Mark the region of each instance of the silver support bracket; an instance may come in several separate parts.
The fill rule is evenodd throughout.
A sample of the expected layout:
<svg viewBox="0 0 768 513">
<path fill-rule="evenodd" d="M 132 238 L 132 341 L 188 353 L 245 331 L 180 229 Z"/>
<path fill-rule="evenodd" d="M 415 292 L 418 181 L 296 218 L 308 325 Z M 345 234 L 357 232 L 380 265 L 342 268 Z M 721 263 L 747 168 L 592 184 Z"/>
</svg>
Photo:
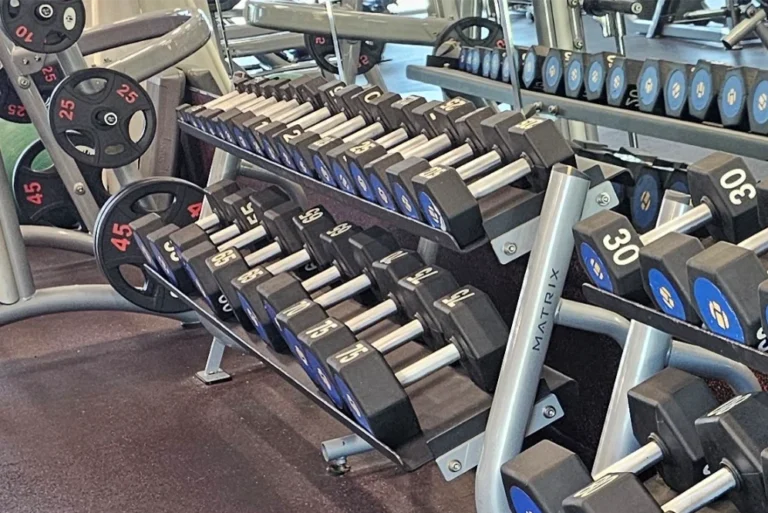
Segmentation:
<svg viewBox="0 0 768 513">
<path fill-rule="evenodd" d="M 435 461 L 445 480 L 451 481 L 459 477 L 468 471 L 477 467 L 483 447 L 484 433 L 480 433 L 471 439 L 438 457 Z M 549 394 L 534 405 L 525 436 L 531 435 L 550 425 L 563 417 L 565 412 L 555 394 Z"/>
<path fill-rule="evenodd" d="M 217 338 L 214 338 L 211 345 L 206 363 L 205 369 L 194 374 L 199 380 L 207 385 L 223 382 L 231 379 L 231 375 L 221 369 L 221 363 L 226 345 Z M 206 329 L 210 327 L 204 322 Z"/>
</svg>

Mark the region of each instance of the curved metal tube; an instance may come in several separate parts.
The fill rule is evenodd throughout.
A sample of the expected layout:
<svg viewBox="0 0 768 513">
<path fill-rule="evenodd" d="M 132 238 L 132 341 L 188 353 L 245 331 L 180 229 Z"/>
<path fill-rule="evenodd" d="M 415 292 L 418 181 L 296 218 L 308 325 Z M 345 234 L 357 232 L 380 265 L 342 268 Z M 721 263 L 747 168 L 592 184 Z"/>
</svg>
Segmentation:
<svg viewBox="0 0 768 513">
<path fill-rule="evenodd" d="M 626 339 L 630 326 L 630 321 L 614 312 L 591 305 L 562 298 L 555 314 L 555 322 L 559 325 L 605 335 L 616 341 L 620 347 L 624 347 Z"/>
<path fill-rule="evenodd" d="M 669 356 L 668 365 L 702 377 L 723 380 L 738 394 L 742 394 L 761 390 L 760 382 L 752 371 L 745 365 L 717 354 L 706 349 L 678 341 L 673 341 Z"/>
<path fill-rule="evenodd" d="M 131 55 L 115 62 L 108 66 L 108 69 L 116 70 L 133 77 L 138 81 L 142 81 L 175 65 L 188 57 L 204 46 L 210 38 L 212 30 L 209 20 L 201 9 L 193 11 L 186 11 L 190 17 L 186 22 L 169 32 L 167 34 Z"/>
<path fill-rule="evenodd" d="M 69 285 L 38 290 L 31 298 L 0 308 L 0 326 L 42 315 L 78 311 L 120 311 L 153 315 L 162 315 L 147 311 L 131 303 L 121 296 L 111 287 L 107 285 Z M 183 312 L 185 313 L 164 316 L 172 319 L 176 319 L 186 323 L 193 323 L 198 322 L 197 314 L 193 312 Z"/>
<path fill-rule="evenodd" d="M 394 43 L 433 46 L 438 36 L 453 20 L 430 17 L 426 18 L 416 18 L 398 17 L 393 21 L 393 16 L 388 14 L 370 13 L 335 8 L 333 13 L 336 30 L 339 38 L 365 40 L 376 39 Z M 326 8 L 293 3 L 258 0 L 248 0 L 243 14 L 248 24 L 259 27 L 303 33 L 310 29 L 322 32 L 331 33 Z"/>
<path fill-rule="evenodd" d="M 21 230 L 25 245 L 31 247 L 45 247 L 66 250 L 93 256 L 94 250 L 92 237 L 89 234 L 72 230 L 44 226 L 22 225 Z"/>
</svg>

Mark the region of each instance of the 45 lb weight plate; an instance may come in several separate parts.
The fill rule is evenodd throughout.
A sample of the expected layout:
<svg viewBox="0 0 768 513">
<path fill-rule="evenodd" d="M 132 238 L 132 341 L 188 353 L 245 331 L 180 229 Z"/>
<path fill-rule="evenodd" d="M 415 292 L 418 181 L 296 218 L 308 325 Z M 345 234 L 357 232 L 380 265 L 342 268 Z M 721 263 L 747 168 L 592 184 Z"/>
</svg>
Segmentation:
<svg viewBox="0 0 768 513">
<path fill-rule="evenodd" d="M 135 241 L 129 223 L 150 212 L 142 205 L 152 202 L 168 204 L 166 208 L 158 213 L 165 223 L 173 223 L 181 228 L 199 219 L 204 193 L 201 188 L 189 182 L 174 178 L 149 178 L 132 183 L 121 190 L 107 201 L 97 217 L 94 233 L 95 256 L 99 266 L 109 282 L 119 294 L 138 306 L 157 313 L 179 313 L 189 309 L 183 302 L 152 280 L 148 280 L 143 269 L 146 259 Z M 137 284 L 129 278 L 140 273 L 144 277 L 143 284 Z"/>
<path fill-rule="evenodd" d="M 150 97 L 138 83 L 130 77 L 117 71 L 96 68 L 77 71 L 62 81 L 53 92 L 49 107 L 49 118 L 53 134 L 63 150 L 79 162 L 102 168 L 113 168 L 126 165 L 136 160 L 147 151 L 154 137 L 156 129 L 156 113 Z M 143 125 L 140 135 L 135 138 L 131 132 L 131 127 L 136 131 L 138 123 Z"/>
<path fill-rule="evenodd" d="M 60 52 L 72 46 L 81 36 L 86 23 L 85 8 L 82 0 L 1 0 L 0 7 L 0 21 L 7 36 L 12 40 L 14 44 L 33 52 L 50 54 Z"/>
</svg>

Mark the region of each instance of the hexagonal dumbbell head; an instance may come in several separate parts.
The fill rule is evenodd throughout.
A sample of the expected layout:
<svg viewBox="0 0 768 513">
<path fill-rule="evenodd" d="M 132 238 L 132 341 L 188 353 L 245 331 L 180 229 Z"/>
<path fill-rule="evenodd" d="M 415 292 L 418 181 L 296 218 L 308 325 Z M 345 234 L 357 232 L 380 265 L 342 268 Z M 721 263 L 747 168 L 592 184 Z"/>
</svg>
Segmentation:
<svg viewBox="0 0 768 513">
<path fill-rule="evenodd" d="M 347 166 L 353 182 L 359 194 L 369 201 L 375 202 L 376 198 L 375 193 L 367 177 L 367 173 L 363 171 L 368 164 L 382 157 L 388 153 L 386 148 L 372 140 L 366 140 L 346 150 L 345 154 Z"/>
<path fill-rule="evenodd" d="M 577 52 L 572 52 L 570 60 L 564 70 L 564 83 L 565 95 L 571 98 L 582 99 L 586 99 L 585 76 L 587 60 L 587 55 Z"/>
<path fill-rule="evenodd" d="M 502 466 L 502 479 L 510 507 L 513 512 L 525 512 L 558 513 L 562 511 L 562 502 L 570 495 L 577 492 L 592 483 L 590 473 L 576 454 L 548 440 L 544 440 L 525 450 Z"/>
<path fill-rule="evenodd" d="M 607 100 L 608 104 L 613 106 L 632 109 L 637 109 L 637 101 L 636 97 L 638 79 L 643 62 L 623 57 L 616 57 L 606 80 Z"/>
<path fill-rule="evenodd" d="M 678 492 L 683 492 L 705 477 L 706 460 L 701 442 L 695 428 L 695 421 L 715 408 L 718 403 L 708 385 L 703 379 L 671 367 L 664 370 L 632 389 L 628 393 L 629 406 L 633 429 L 636 438 L 642 444 L 652 441 L 660 445 L 664 454 L 662 461 L 657 468 L 666 484 Z"/>
<path fill-rule="evenodd" d="M 565 93 L 565 83 L 564 76 L 574 52 L 562 50 L 555 48 L 550 48 L 542 66 L 543 84 L 543 90 L 549 94 L 562 95 Z"/>
<path fill-rule="evenodd" d="M 302 366 L 305 371 L 319 387 L 323 386 L 313 371 L 313 368 L 307 358 L 304 346 L 299 339 L 299 335 L 308 328 L 326 319 L 328 315 L 323 307 L 310 299 L 305 299 L 275 314 L 274 323 L 287 346 Z"/>
<path fill-rule="evenodd" d="M 705 250 L 702 242 L 696 237 L 675 233 L 670 233 L 640 249 L 639 256 L 640 266 L 642 270 L 643 286 L 648 296 L 653 300 L 656 307 L 665 313 L 674 317 L 698 325 L 699 319 L 695 306 L 691 297 L 688 280 L 687 260 Z"/>
<path fill-rule="evenodd" d="M 611 211 L 602 211 L 574 225 L 575 246 L 582 266 L 595 286 L 621 296 L 626 296 L 642 289 L 641 269 L 638 261 L 640 247 L 642 247 L 642 241 L 629 220 L 624 216 Z"/>
<path fill-rule="evenodd" d="M 545 190 L 547 186 L 551 169 L 555 164 L 562 163 L 575 166 L 575 155 L 567 139 L 563 137 L 553 120 L 535 117 L 522 121 L 508 130 L 509 146 L 513 148 L 519 153 L 524 154 L 533 168 L 528 178 L 535 190 Z"/>
<path fill-rule="evenodd" d="M 258 266 L 232 280 L 231 284 L 234 289 L 241 307 L 241 311 L 238 317 L 239 322 L 254 339 L 262 340 L 274 350 L 280 353 L 288 353 L 289 349 L 278 330 L 271 320 L 261 301 L 261 297 L 256 290 L 259 284 L 270 279 L 274 276 L 262 266 Z"/>
<path fill-rule="evenodd" d="M 393 110 L 392 105 L 403 98 L 397 93 L 386 92 L 372 100 L 369 104 L 376 114 L 376 119 L 392 130 L 400 128 L 399 120 Z"/>
<path fill-rule="evenodd" d="M 157 270 L 161 270 L 152 253 L 147 238 L 148 235 L 164 227 L 165 223 L 161 217 L 156 213 L 150 213 L 139 218 L 130 223 L 130 227 L 133 233 L 133 239 L 135 240 L 147 263 Z"/>
<path fill-rule="evenodd" d="M 585 92 L 587 100 L 603 103 L 607 98 L 607 91 L 606 82 L 616 59 L 618 55 L 606 52 L 599 52 L 601 53 L 587 55 L 585 66 Z"/>
<path fill-rule="evenodd" d="M 720 117 L 717 99 L 725 74 L 729 68 L 725 65 L 712 63 L 706 60 L 699 60 L 693 70 L 690 82 L 691 86 L 691 90 L 688 101 L 689 112 L 693 118 L 705 121 L 720 122 Z"/>
<path fill-rule="evenodd" d="M 460 362 L 474 383 L 483 390 L 490 393 L 495 390 L 501 368 L 501 364 L 506 350 L 509 328 L 504 321 L 489 296 L 475 287 L 467 286 L 440 299 L 434 304 L 441 315 L 440 324 L 445 331 L 443 336 L 458 348 L 462 356 Z"/>
<path fill-rule="evenodd" d="M 721 122 L 724 126 L 737 129 L 747 129 L 749 125 L 749 120 L 747 102 L 749 91 L 757 76 L 758 70 L 753 68 L 745 67 L 731 68 L 725 74 L 718 98 L 718 105 L 720 114 Z"/>
<path fill-rule="evenodd" d="M 768 445 L 768 432 L 764 427 L 768 421 L 768 396 L 765 391 L 737 396 L 696 421 L 696 428 L 703 445 L 710 471 L 714 472 L 722 466 L 723 461 L 727 461 L 738 474 L 738 490 L 733 490 L 728 496 L 741 513 L 757 513 L 765 511 L 766 493 L 763 483 L 761 453 Z"/>
<path fill-rule="evenodd" d="M 748 109 L 750 129 L 751 133 L 768 134 L 768 73 L 761 69 L 758 73 L 750 90 L 748 102 L 749 107 Z"/>
<path fill-rule="evenodd" d="M 688 260 L 688 281 L 700 318 L 711 331 L 735 341 L 755 347 L 760 344 L 761 314 L 754 287 L 766 278 L 766 271 L 763 264 L 754 252 L 726 242 L 719 242 Z"/>
<path fill-rule="evenodd" d="M 396 116 L 398 126 L 405 127 L 409 133 L 414 134 L 421 133 L 422 127 L 417 124 L 415 118 L 411 115 L 412 110 L 428 102 L 422 97 L 413 95 L 409 95 L 392 104 L 392 111 Z"/>
<path fill-rule="evenodd" d="M 653 497 L 643 484 L 634 474 L 626 473 L 617 473 L 604 476 L 585 488 L 565 499 L 562 506 L 563 513 L 604 513 L 615 512 L 618 504 L 623 509 L 636 513 L 661 513 L 661 509 Z"/>
<path fill-rule="evenodd" d="M 455 97 L 434 107 L 429 113 L 428 116 L 437 130 L 437 135 L 440 133 L 447 133 L 453 142 L 457 142 L 463 139 L 462 135 L 457 124 L 457 120 L 477 109 L 471 101 L 460 97 Z"/>
<path fill-rule="evenodd" d="M 543 46 L 535 45 L 528 49 L 523 59 L 522 84 L 526 89 L 535 90 L 542 90 L 542 69 L 549 50 L 549 48 Z"/>
<path fill-rule="evenodd" d="M 668 72 L 664 88 L 664 110 L 666 115 L 671 117 L 687 119 L 691 117 L 688 108 L 688 101 L 691 91 L 689 86 L 695 67 L 689 64 L 668 62 Z"/>
</svg>

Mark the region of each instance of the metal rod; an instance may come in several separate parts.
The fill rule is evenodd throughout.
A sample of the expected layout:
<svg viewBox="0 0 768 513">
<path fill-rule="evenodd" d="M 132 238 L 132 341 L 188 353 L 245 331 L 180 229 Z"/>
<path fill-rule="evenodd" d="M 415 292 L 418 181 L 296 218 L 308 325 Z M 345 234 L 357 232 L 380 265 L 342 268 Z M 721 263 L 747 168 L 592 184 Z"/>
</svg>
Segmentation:
<svg viewBox="0 0 768 513">
<path fill-rule="evenodd" d="M 401 153 L 404 159 L 412 157 L 426 158 L 451 147 L 451 140 L 446 134 L 442 134 L 425 142 L 424 144 L 412 147 L 406 151 Z"/>
<path fill-rule="evenodd" d="M 233 224 L 216 232 L 210 235 L 210 242 L 215 245 L 223 244 L 225 242 L 237 236 L 241 235 L 239 227 L 235 224 Z"/>
<path fill-rule="evenodd" d="M 681 216 L 692 208 L 690 201 L 690 196 L 687 194 L 672 190 L 667 190 L 664 195 L 659 209 L 659 213 L 657 219 L 656 228 L 668 220 L 675 219 Z"/>
<path fill-rule="evenodd" d="M 242 249 L 247 245 L 263 239 L 267 237 L 268 233 L 266 229 L 263 225 L 259 225 L 245 232 L 226 241 L 217 248 L 219 252 L 233 248 Z M 211 236 L 211 242 L 216 244 L 213 240 L 213 236 Z M 217 232 L 217 234 L 222 232 Z"/>
<path fill-rule="evenodd" d="M 3 160 L 0 154 L 0 225 L 2 229 L 6 249 L 19 298 L 24 300 L 33 296 L 36 290 L 32 273 L 20 225 L 10 184 Z"/>
<path fill-rule="evenodd" d="M 652 441 L 639 449 L 631 453 L 594 476 L 594 480 L 598 480 L 606 475 L 616 473 L 634 473 L 638 474 L 650 468 L 664 459 L 664 453 L 658 443 Z"/>
<path fill-rule="evenodd" d="M 384 301 L 349 320 L 345 321 L 345 325 L 354 333 L 358 333 L 384 319 L 398 312 L 398 305 L 394 300 L 390 299 Z"/>
<path fill-rule="evenodd" d="M 407 151 L 423 144 L 428 140 L 425 135 L 421 134 L 389 149 L 389 153 L 398 153 L 402 154 Z"/>
<path fill-rule="evenodd" d="M 472 157 L 474 153 L 470 145 L 466 144 L 458 147 L 430 161 L 430 165 L 435 166 L 441 165 L 450 166 Z"/>
<path fill-rule="evenodd" d="M 10 305 L 18 303 L 20 298 L 18 289 L 7 245 L 3 226 L 0 223 L 0 303 L 4 305 Z M 14 202 L 0 204 L 1 209 L 6 209 L 14 208 Z M 2 312 L 3 308 L 0 308 L 0 312 Z"/>
<path fill-rule="evenodd" d="M 527 423 L 536 399 L 536 394 L 554 323 L 554 312 L 559 302 L 573 253 L 574 243 L 572 227 L 581 217 L 591 181 L 584 173 L 568 166 L 556 165 L 552 171 L 541 211 L 539 232 L 532 248 L 507 346 L 487 425 L 483 451 L 476 474 L 475 485 L 476 506 L 478 513 L 497 513 L 509 510 L 500 472 L 501 465 L 520 453 L 527 428 Z"/>
<path fill-rule="evenodd" d="M 521 90 L 519 80 L 519 71 L 517 68 L 517 64 L 511 56 L 512 51 L 514 48 L 514 36 L 513 27 L 510 18 L 509 3 L 505 0 L 496 0 L 496 10 L 498 14 L 498 21 L 502 28 L 509 59 L 511 88 L 508 101 L 513 110 L 522 110 L 522 105 Z"/>
<path fill-rule="evenodd" d="M 334 137 L 343 137 L 360 129 L 366 127 L 366 122 L 362 116 L 357 116 L 339 125 L 332 129 L 320 134 L 321 138 Z"/>
<path fill-rule="evenodd" d="M 385 148 L 390 148 L 395 147 L 400 144 L 404 142 L 408 142 L 409 137 L 407 132 L 404 128 L 400 128 L 389 133 L 377 139 L 375 142 Z"/>
<path fill-rule="evenodd" d="M 215 0 L 215 4 L 217 16 L 217 20 L 221 31 L 221 35 L 224 45 L 224 52 L 230 78 L 234 75 L 235 68 L 232 56 L 232 54 L 224 21 L 223 13 L 220 0 Z"/>
<path fill-rule="evenodd" d="M 367 275 L 363 274 L 317 297 L 315 301 L 319 306 L 326 307 L 338 303 L 355 295 L 356 294 L 368 289 L 372 284 L 371 280 Z"/>
<path fill-rule="evenodd" d="M 666 221 L 650 231 L 640 236 L 640 238 L 644 245 L 647 245 L 670 233 L 689 233 L 703 226 L 708 222 L 713 219 L 713 213 L 709 206 L 704 203 L 692 208 L 683 214 L 673 219 Z"/>
<path fill-rule="evenodd" d="M 618 343 L 620 347 L 624 347 L 630 325 L 630 321 L 614 312 L 596 306 L 565 299 L 561 299 L 555 314 L 556 324 L 608 336 Z"/>
<path fill-rule="evenodd" d="M 420 380 L 441 369 L 459 361 L 461 357 L 461 353 L 454 344 L 449 344 L 414 363 L 396 373 L 396 378 L 404 388 Z"/>
<path fill-rule="evenodd" d="M 311 261 L 311 256 L 306 249 L 302 249 L 266 267 L 266 270 L 273 275 L 275 275 L 295 269 Z"/>
<path fill-rule="evenodd" d="M 312 126 L 330 117 L 330 112 L 327 108 L 323 107 L 300 118 L 287 124 L 287 127 L 292 127 L 297 126 L 302 127 L 307 127 Z"/>
<path fill-rule="evenodd" d="M 736 394 L 743 394 L 761 390 L 760 382 L 752 371 L 745 365 L 700 347 L 678 341 L 673 341 L 668 360 L 668 365 L 705 378 L 722 380 L 730 386 Z"/>
<path fill-rule="evenodd" d="M 662 506 L 663 512 L 676 513 L 691 513 L 696 511 L 732 490 L 738 485 L 736 478 L 730 470 L 726 467 L 719 470 L 676 497 Z"/>
<path fill-rule="evenodd" d="M 373 123 L 373 124 L 362 129 L 344 138 L 343 140 L 346 144 L 350 142 L 355 143 L 370 139 L 373 139 L 385 132 L 384 127 L 379 123 Z"/>
<path fill-rule="evenodd" d="M 420 320 L 413 320 L 403 325 L 386 335 L 374 341 L 371 345 L 382 354 L 386 354 L 408 342 L 416 339 L 426 332 L 423 325 Z"/>
<path fill-rule="evenodd" d="M 463 181 L 467 181 L 501 164 L 502 160 L 501 156 L 497 151 L 492 151 L 481 156 L 457 168 L 456 171 Z"/>
<path fill-rule="evenodd" d="M 498 190 L 502 187 L 525 177 L 532 171 L 529 162 L 525 159 L 520 159 L 469 185 L 468 188 L 471 194 L 477 199 L 482 198 Z"/>
<path fill-rule="evenodd" d="M 753 252 L 759 255 L 767 251 L 768 251 L 768 230 L 762 230 L 749 237 L 738 244 L 738 246 Z"/>
<path fill-rule="evenodd" d="M 305 291 L 309 293 L 314 292 L 327 285 L 341 278 L 342 274 L 338 266 L 334 265 L 325 270 L 320 272 L 304 281 L 301 284 Z"/>
<path fill-rule="evenodd" d="M 274 242 L 246 256 L 245 261 L 249 267 L 254 267 L 274 258 L 282 253 L 282 248 L 279 242 Z"/>
<path fill-rule="evenodd" d="M 66 250 L 93 256 L 94 250 L 93 241 L 92 237 L 88 234 L 71 230 L 44 226 L 22 225 L 21 230 L 25 245 L 28 247 L 42 247 Z"/>
<path fill-rule="evenodd" d="M 332 461 L 371 451 L 373 448 L 370 444 L 358 435 L 354 434 L 349 435 L 325 441 L 321 443 L 321 452 L 326 462 Z"/>
</svg>

